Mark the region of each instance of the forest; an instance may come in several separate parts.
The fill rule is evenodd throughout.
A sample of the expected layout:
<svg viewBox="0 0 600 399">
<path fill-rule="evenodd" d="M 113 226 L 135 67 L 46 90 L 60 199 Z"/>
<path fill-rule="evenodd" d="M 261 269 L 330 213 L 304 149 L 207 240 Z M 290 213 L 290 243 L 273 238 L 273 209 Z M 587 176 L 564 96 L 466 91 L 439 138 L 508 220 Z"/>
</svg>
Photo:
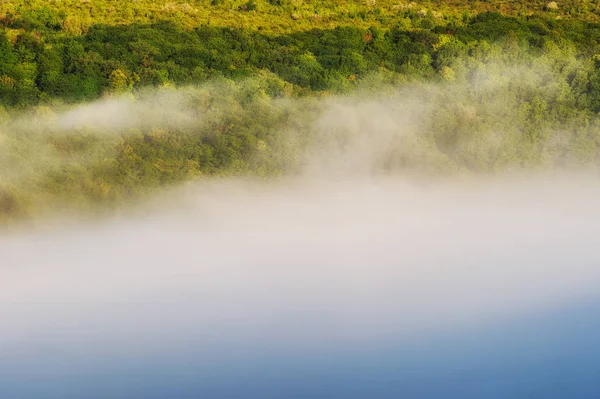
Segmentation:
<svg viewBox="0 0 600 399">
<path fill-rule="evenodd" d="M 76 211 L 113 208 L 183 182 L 209 177 L 242 176 L 270 179 L 304 172 L 306 148 L 332 148 L 352 138 L 366 133 L 328 117 L 340 103 L 355 113 L 376 142 L 379 128 L 359 117 L 364 107 L 373 117 L 386 119 L 403 134 L 390 133 L 369 166 L 370 173 L 490 173 L 518 169 L 586 167 L 600 162 L 600 29 L 598 4 L 591 1 L 531 2 L 521 1 L 334 1 L 292 0 L 206 1 L 20 0 L 0 2 L 0 221 L 24 220 L 56 209 Z M 122 123 L 93 122 L 100 112 L 110 116 L 125 109 Z M 407 124 L 393 116 L 420 105 Z"/>
</svg>

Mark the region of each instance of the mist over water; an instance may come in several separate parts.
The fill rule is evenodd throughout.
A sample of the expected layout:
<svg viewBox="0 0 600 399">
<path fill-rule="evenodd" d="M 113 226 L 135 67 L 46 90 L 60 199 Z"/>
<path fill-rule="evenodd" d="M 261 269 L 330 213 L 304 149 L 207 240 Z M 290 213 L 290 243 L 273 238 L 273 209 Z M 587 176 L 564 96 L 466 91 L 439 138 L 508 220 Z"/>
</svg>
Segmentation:
<svg viewBox="0 0 600 399">
<path fill-rule="evenodd" d="M 584 377 L 600 365 L 591 355 L 599 331 L 597 286 L 600 282 L 600 211 L 597 206 L 600 185 L 595 175 L 537 175 L 531 176 L 428 181 L 393 178 L 327 179 L 299 179 L 270 184 L 231 180 L 189 185 L 169 195 L 168 206 L 152 208 L 145 214 L 86 224 L 5 235 L 0 238 L 0 319 L 0 395 L 7 397 L 195 397 L 351 397 L 378 396 L 439 397 L 444 391 L 470 397 L 536 394 L 561 392 L 561 370 L 549 370 L 558 386 L 553 392 L 545 368 L 564 360 L 580 373 L 563 375 L 564 382 L 582 397 L 598 384 Z M 517 378 L 514 367 L 525 373 Z"/>
<path fill-rule="evenodd" d="M 111 98 L 61 111 L 22 116 L 2 125 L 0 159 L 7 198 L 45 202 L 68 182 L 95 174 L 58 174 L 68 166 L 77 172 L 121 152 L 133 154 L 131 137 L 177 154 L 181 140 L 208 135 L 256 135 L 255 152 L 244 161 L 258 169 L 281 168 L 283 176 L 267 182 L 242 178 L 200 179 L 159 193 L 135 207 L 90 222 L 70 214 L 53 214 L 33 227 L 17 226 L 0 234 L 0 398 L 315 398 L 381 397 L 434 398 L 595 398 L 600 389 L 596 376 L 600 373 L 600 246 L 600 179 L 592 168 L 595 148 L 594 127 L 554 126 L 531 130 L 545 139 L 537 143 L 524 133 L 519 91 L 502 89 L 523 86 L 525 94 L 553 91 L 539 82 L 553 80 L 551 70 L 517 69 L 473 76 L 473 81 L 409 87 L 384 87 L 381 92 L 313 99 L 269 98 L 257 82 L 212 84 L 202 88 L 140 92 L 140 97 Z M 177 170 L 179 158 L 161 158 L 158 150 L 144 172 Z M 106 178 L 105 193 L 118 189 L 119 180 Z M 81 189 L 75 184 L 69 193 L 76 196 Z M 128 177 L 138 172 L 122 167 Z M 156 181 L 130 180 L 131 185 Z M 40 187 L 51 187 L 43 197 Z"/>
</svg>

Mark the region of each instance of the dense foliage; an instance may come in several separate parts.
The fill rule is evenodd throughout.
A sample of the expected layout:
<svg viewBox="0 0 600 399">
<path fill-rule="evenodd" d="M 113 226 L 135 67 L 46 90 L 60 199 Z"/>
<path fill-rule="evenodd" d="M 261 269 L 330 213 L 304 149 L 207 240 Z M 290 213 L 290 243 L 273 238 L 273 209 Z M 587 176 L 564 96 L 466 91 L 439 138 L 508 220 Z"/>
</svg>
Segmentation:
<svg viewBox="0 0 600 399">
<path fill-rule="evenodd" d="M 416 123 L 409 139 L 397 137 L 389 143 L 379 166 L 382 170 L 399 169 L 492 171 L 512 167 L 594 162 L 600 143 L 600 25 L 595 22 L 595 2 L 424 2 L 402 3 L 372 0 L 363 3 L 279 0 L 163 2 L 69 1 L 39 2 L 32 0 L 7 2 L 0 4 L 0 99 L 2 119 L 0 163 L 0 214 L 4 217 L 25 216 L 69 198 L 69 204 L 118 203 L 163 186 L 206 175 L 254 174 L 265 177 L 302 170 L 302 151 L 319 139 L 326 98 L 337 95 L 369 97 L 388 89 L 386 100 L 380 100 L 381 109 L 420 102 L 426 123 Z M 99 129 L 63 124 L 73 104 L 102 98 L 144 104 L 157 92 L 148 92 L 148 86 L 165 93 L 190 85 L 197 88 L 177 92 L 177 108 L 193 121 L 186 124 L 167 121 L 175 115 L 165 114 L 166 122 Z M 162 108 L 172 107 L 173 97 L 166 96 Z"/>
<path fill-rule="evenodd" d="M 195 84 L 220 75 L 236 79 L 253 75 L 262 70 L 269 70 L 300 89 L 339 91 L 350 89 L 356 80 L 371 72 L 383 69 L 408 78 L 448 77 L 448 68 L 455 60 L 478 59 L 494 44 L 499 44 L 504 59 L 516 56 L 517 48 L 530 59 L 557 48 L 588 62 L 600 48 L 600 25 L 583 21 L 554 19 L 542 16 L 510 17 L 494 13 L 479 14 L 461 21 L 438 20 L 429 14 L 405 11 L 406 17 L 393 24 L 376 24 L 369 27 L 339 26 L 332 29 L 318 28 L 274 35 L 255 30 L 204 25 L 186 29 L 173 22 L 161 21 L 152 24 L 92 25 L 83 33 L 74 36 L 64 29 L 64 21 L 48 7 L 41 7 L 24 14 L 23 19 L 9 19 L 0 38 L 0 101 L 6 106 L 28 106 L 60 99 L 73 102 L 94 99 L 109 91 L 124 91 L 148 86 L 179 85 Z"/>
</svg>

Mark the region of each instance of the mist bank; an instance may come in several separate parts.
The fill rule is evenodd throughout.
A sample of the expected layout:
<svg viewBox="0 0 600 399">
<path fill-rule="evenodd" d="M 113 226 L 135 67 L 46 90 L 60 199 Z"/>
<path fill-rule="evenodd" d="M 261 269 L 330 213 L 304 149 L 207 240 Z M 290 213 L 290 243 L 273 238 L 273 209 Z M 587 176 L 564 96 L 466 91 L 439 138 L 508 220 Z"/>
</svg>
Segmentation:
<svg viewBox="0 0 600 399">
<path fill-rule="evenodd" d="M 545 360 L 547 332 L 536 332 L 516 347 L 494 327 L 517 320 L 538 323 L 542 314 L 595 301 L 600 280 L 600 250 L 596 244 L 600 229 L 600 212 L 597 206 L 600 184 L 596 177 L 541 175 L 535 177 L 485 178 L 434 182 L 393 178 L 335 180 L 288 180 L 270 184 L 220 180 L 189 185 L 158 201 L 157 207 L 136 217 L 108 219 L 99 223 L 31 231 L 0 236 L 0 324 L 0 370 L 6 369 L 7 383 L 0 386 L 30 393 L 41 386 L 49 387 L 45 392 L 79 392 L 79 397 L 101 391 L 119 398 L 145 386 L 163 390 L 176 381 L 185 381 L 199 389 L 234 378 L 242 387 L 249 383 L 257 392 L 275 386 L 260 379 L 280 375 L 273 369 L 258 372 L 257 363 L 289 372 L 312 369 L 315 374 L 327 378 L 320 367 L 361 369 L 353 351 L 391 361 L 408 374 L 427 369 L 428 359 L 438 351 L 455 354 L 431 365 L 433 373 L 456 356 L 471 366 L 488 364 L 493 349 L 469 352 L 467 357 L 441 343 L 433 348 L 427 345 L 429 337 L 468 336 L 486 340 L 473 331 L 489 331 L 490 347 L 508 348 L 504 360 L 516 362 L 518 352 L 535 363 Z M 396 345 L 414 350 L 408 358 L 375 353 Z M 548 321 L 547 330 L 562 331 L 560 321 Z M 391 378 L 390 369 L 379 363 L 377 370 Z M 302 385 L 310 391 L 318 382 L 306 380 Z M 24 375 L 40 385 L 20 384 Z M 241 396 L 221 385 L 217 392 Z M 64 385 L 61 381 L 76 376 L 77 384 Z M 513 332 L 514 342 L 521 342 L 522 333 Z M 347 359 L 346 366 L 333 363 L 333 359 Z M 584 316 L 573 325 L 586 326 Z M 187 385 L 177 385 L 184 395 Z"/>
<path fill-rule="evenodd" d="M 343 95 L 318 95 L 299 97 L 286 93 L 284 81 L 269 73 L 251 79 L 234 81 L 222 78 L 200 86 L 181 88 L 146 89 L 77 106 L 39 107 L 11 117 L 0 126 L 0 169 L 0 212 L 3 221 L 30 219 L 62 211 L 90 213 L 129 204 L 183 182 L 215 177 L 243 176 L 268 180 L 302 176 L 342 178 L 386 175 L 435 177 L 549 170 L 588 170 L 596 168 L 600 138 L 599 119 L 577 91 L 573 75 L 582 64 L 574 58 L 562 62 L 547 56 L 538 58 L 532 65 L 512 66 L 492 61 L 467 70 L 461 79 L 433 82 L 391 83 L 383 72 L 365 77 L 353 92 Z"/>
<path fill-rule="evenodd" d="M 383 326 L 410 330 L 432 325 L 457 325 L 474 317 L 490 317 L 550 304 L 554 300 L 575 299 L 594 294 L 600 273 L 596 240 L 600 216 L 595 199 L 600 192 L 598 180 L 555 176 L 551 178 L 503 179 L 455 183 L 440 182 L 427 185 L 394 179 L 282 183 L 265 185 L 234 182 L 207 183 L 175 192 L 168 206 L 139 218 L 110 220 L 97 224 L 2 236 L 2 312 L 7 321 L 2 337 L 19 340 L 27 335 L 9 333 L 24 328 L 42 333 L 46 328 L 28 324 L 40 322 L 54 314 L 59 317 L 97 307 L 103 317 L 113 318 L 111 309 L 119 303 L 147 305 L 162 303 L 147 321 L 135 318 L 135 323 L 160 323 L 155 328 L 170 328 L 164 320 L 189 321 L 180 312 L 162 312 L 160 306 L 174 306 L 198 315 L 197 325 L 217 325 L 223 313 L 233 312 L 231 322 L 251 322 L 254 327 L 264 330 L 272 315 L 291 322 L 279 307 L 315 312 L 317 318 L 329 313 L 352 325 L 334 333 L 369 334 Z M 245 316 L 244 311 L 254 309 L 259 313 Z M 125 325 L 111 323 L 111 328 L 119 329 Z M 365 322 L 373 316 L 375 324 Z M 329 316 L 323 322 L 335 322 Z M 246 327 L 240 334 L 250 334 Z"/>
</svg>

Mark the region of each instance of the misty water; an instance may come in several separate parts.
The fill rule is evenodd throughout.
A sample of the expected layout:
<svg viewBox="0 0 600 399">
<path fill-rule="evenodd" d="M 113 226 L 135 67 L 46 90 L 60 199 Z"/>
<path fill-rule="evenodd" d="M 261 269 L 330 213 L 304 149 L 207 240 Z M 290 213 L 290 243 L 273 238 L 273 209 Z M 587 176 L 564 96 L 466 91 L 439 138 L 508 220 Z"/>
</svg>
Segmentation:
<svg viewBox="0 0 600 399">
<path fill-rule="evenodd" d="M 438 180 L 402 179 L 291 180 L 267 184 L 244 181 L 209 182 L 181 189 L 133 214 L 88 222 L 52 223 L 0 236 L 0 398 L 337 398 L 360 397 L 445 398 L 596 398 L 600 389 L 600 245 L 599 180 L 594 173 Z"/>
</svg>

